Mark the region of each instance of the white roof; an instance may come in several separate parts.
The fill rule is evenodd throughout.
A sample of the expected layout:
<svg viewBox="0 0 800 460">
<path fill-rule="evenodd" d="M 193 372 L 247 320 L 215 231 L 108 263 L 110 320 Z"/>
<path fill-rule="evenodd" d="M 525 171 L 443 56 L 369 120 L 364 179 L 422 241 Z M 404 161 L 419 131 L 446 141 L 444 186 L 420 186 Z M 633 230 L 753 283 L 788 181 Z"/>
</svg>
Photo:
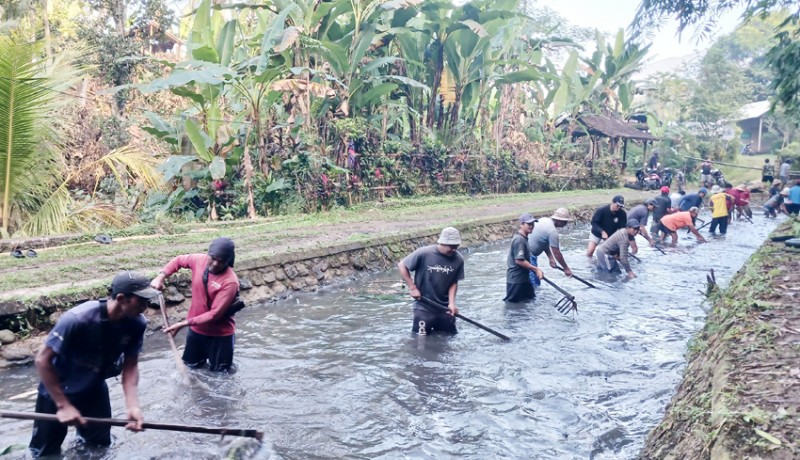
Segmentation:
<svg viewBox="0 0 800 460">
<path fill-rule="evenodd" d="M 766 100 L 764 101 L 760 101 L 747 104 L 742 107 L 734 114 L 733 119 L 736 121 L 746 120 L 761 117 L 769 111 L 771 107 L 771 102 Z"/>
</svg>

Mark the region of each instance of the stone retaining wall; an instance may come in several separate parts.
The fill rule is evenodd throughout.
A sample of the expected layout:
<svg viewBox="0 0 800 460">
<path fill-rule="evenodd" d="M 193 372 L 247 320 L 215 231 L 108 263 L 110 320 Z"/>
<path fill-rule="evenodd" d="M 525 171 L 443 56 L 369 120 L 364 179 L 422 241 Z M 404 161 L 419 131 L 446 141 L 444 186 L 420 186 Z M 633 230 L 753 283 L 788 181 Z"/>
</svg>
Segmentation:
<svg viewBox="0 0 800 460">
<path fill-rule="evenodd" d="M 289 253 L 257 260 L 246 261 L 236 266 L 236 272 L 240 280 L 243 298 L 248 302 L 277 300 L 298 292 L 314 291 L 319 287 L 351 279 L 359 275 L 392 268 L 405 256 L 419 247 L 435 243 L 440 229 L 431 229 L 425 231 L 376 239 L 366 243 L 351 243 L 300 253 Z M 478 222 L 460 228 L 463 247 L 510 238 L 516 229 L 516 221 Z M 169 304 L 187 307 L 191 296 L 189 274 L 178 274 L 170 278 L 164 297 Z"/>
</svg>

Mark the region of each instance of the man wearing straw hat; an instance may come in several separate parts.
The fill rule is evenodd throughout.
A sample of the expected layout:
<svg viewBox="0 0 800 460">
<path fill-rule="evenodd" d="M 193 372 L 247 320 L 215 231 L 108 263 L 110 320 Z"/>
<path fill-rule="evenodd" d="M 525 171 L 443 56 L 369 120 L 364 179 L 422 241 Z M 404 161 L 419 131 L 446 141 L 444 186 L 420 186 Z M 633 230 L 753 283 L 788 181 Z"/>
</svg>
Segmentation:
<svg viewBox="0 0 800 460">
<path fill-rule="evenodd" d="M 414 299 L 412 332 L 424 335 L 433 332 L 457 333 L 455 316 L 458 312 L 455 301 L 459 281 L 464 279 L 464 258 L 457 250 L 461 243 L 460 231 L 452 227 L 447 227 L 441 231 L 437 244 L 427 246 L 417 249 L 398 263 L 398 267 L 401 276 L 409 288 L 409 293 Z M 447 306 L 448 311 L 444 311 L 436 306 Z M 433 301 L 436 305 L 431 305 L 423 300 Z M 410 272 L 414 272 L 413 279 Z"/>
<path fill-rule="evenodd" d="M 558 229 L 562 228 L 573 220 L 569 212 L 566 208 L 558 208 L 550 218 L 540 218 L 527 238 L 530 254 L 530 263 L 534 266 L 538 267 L 538 257 L 543 252 L 547 255 L 551 267 L 554 268 L 561 266 L 568 277 L 572 277 L 572 273 L 561 252 L 559 240 Z M 537 287 L 540 285 L 541 281 L 535 273 L 530 270 L 529 277 L 532 284 Z"/>
<path fill-rule="evenodd" d="M 135 432 L 142 429 L 143 417 L 138 400 L 138 355 L 142 347 L 146 323 L 143 313 L 149 301 L 159 293 L 150 287 L 148 278 L 134 272 L 125 271 L 113 277 L 108 299 L 85 302 L 65 312 L 53 328 L 35 359 L 35 364 L 41 380 L 35 409 L 37 413 L 56 414 L 58 422 L 36 420 L 29 447 L 34 457 L 59 454 L 69 424 L 78 424 L 78 435 L 87 443 L 104 446 L 111 445 L 110 425 L 87 424 L 83 417 L 110 418 L 111 410 L 106 378 L 121 374 L 129 423 L 126 428 Z"/>
</svg>

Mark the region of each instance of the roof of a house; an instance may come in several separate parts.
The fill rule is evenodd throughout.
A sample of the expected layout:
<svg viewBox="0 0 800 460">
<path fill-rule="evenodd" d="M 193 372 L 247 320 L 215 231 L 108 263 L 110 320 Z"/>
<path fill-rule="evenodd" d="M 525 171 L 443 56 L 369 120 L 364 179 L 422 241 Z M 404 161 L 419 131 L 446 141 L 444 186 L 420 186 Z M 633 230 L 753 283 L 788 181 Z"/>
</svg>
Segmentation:
<svg viewBox="0 0 800 460">
<path fill-rule="evenodd" d="M 640 140 L 657 140 L 657 138 L 651 134 L 637 129 L 636 125 L 620 120 L 597 114 L 580 114 L 577 119 L 580 123 L 584 125 L 590 134 L 599 135 L 612 138 L 624 138 Z"/>
<path fill-rule="evenodd" d="M 741 121 L 750 119 L 759 118 L 771 110 L 771 102 L 766 100 L 746 104 L 737 111 L 732 118 L 735 121 Z"/>
</svg>

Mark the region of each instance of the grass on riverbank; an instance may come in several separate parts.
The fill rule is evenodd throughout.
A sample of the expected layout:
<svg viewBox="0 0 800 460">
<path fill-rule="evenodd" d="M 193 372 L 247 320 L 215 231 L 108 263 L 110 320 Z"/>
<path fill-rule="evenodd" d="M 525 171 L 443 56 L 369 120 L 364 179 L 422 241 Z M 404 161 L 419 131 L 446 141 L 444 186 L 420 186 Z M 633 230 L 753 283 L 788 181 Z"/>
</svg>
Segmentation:
<svg viewBox="0 0 800 460">
<path fill-rule="evenodd" d="M 64 245 L 40 250 L 37 259 L 0 257 L 0 292 L 12 292 L 15 299 L 35 298 L 45 293 L 52 295 L 88 286 L 101 278 L 108 278 L 118 270 L 132 268 L 152 275 L 171 258 L 180 254 L 206 251 L 209 241 L 218 236 L 234 237 L 238 248 L 248 248 L 237 255 L 237 262 L 261 258 L 281 253 L 305 250 L 317 235 L 347 226 L 347 231 L 339 237 L 339 242 L 364 242 L 379 236 L 387 236 L 403 232 L 394 223 L 420 220 L 420 216 L 445 216 L 450 226 L 487 217 L 476 213 L 476 209 L 504 205 L 516 209 L 508 219 L 523 211 L 536 212 L 552 208 L 555 200 L 569 206 L 570 198 L 597 194 L 634 193 L 629 190 L 618 189 L 505 195 L 420 197 L 407 199 L 389 199 L 382 202 L 363 203 L 350 208 L 339 208 L 323 213 L 290 215 L 246 221 L 203 223 L 171 223 L 162 221 L 142 224 L 117 232 L 109 232 L 114 238 L 113 245 L 101 245 L 92 241 L 93 235 L 83 235 Z"/>
</svg>

